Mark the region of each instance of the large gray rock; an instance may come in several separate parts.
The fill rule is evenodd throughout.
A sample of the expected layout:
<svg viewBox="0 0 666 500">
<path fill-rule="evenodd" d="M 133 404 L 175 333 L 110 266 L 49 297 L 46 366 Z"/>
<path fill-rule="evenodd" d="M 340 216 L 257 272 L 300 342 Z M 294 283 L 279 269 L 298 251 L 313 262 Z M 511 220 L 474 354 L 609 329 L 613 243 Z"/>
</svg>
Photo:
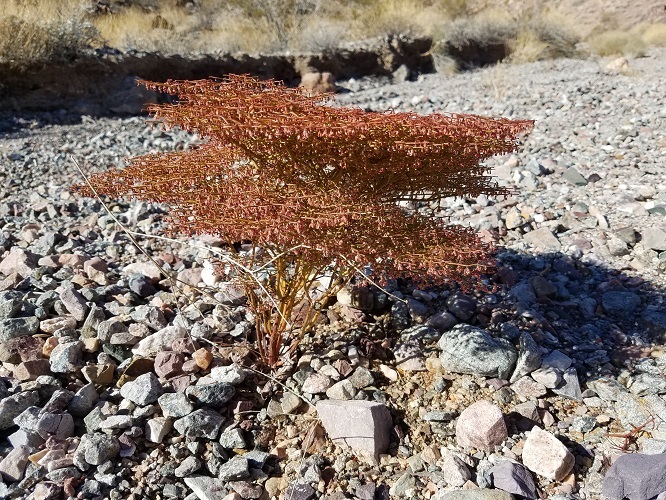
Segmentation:
<svg viewBox="0 0 666 500">
<path fill-rule="evenodd" d="M 379 455 L 387 451 L 390 439 L 390 434 L 393 424 L 389 409 L 383 404 L 367 401 L 360 401 L 322 400 L 317 403 L 317 412 L 328 435 L 336 444 L 349 446 L 358 456 L 371 462 L 376 462 Z"/>
<path fill-rule="evenodd" d="M 188 397 L 197 403 L 205 405 L 219 406 L 223 405 L 233 398 L 236 392 L 234 386 L 225 382 L 217 382 L 215 383 L 198 385 L 188 387 L 185 392 Z"/>
<path fill-rule="evenodd" d="M 117 437 L 99 433 L 83 435 L 75 453 L 75 462 L 80 464 L 85 463 L 92 465 L 99 465 L 104 462 L 117 456 L 120 450 L 120 446 Z"/>
<path fill-rule="evenodd" d="M 14 425 L 14 419 L 28 408 L 35 405 L 39 402 L 39 393 L 36 391 L 28 391 L 11 395 L 0 400 L 0 430 L 8 429 Z"/>
<path fill-rule="evenodd" d="M 0 342 L 4 342 L 17 337 L 31 335 L 35 334 L 39 328 L 39 320 L 35 317 L 22 317 L 20 318 L 12 318 L 0 319 Z"/>
<path fill-rule="evenodd" d="M 155 374 L 151 372 L 138 376 L 134 381 L 126 382 L 121 389 L 121 396 L 129 400 L 138 405 L 142 406 L 156 402 L 163 392 L 162 386 Z"/>
<path fill-rule="evenodd" d="M 170 350 L 174 340 L 186 337 L 187 332 L 183 327 L 173 326 L 168 326 L 143 339 L 131 349 L 135 356 L 155 357 L 159 352 L 166 350 Z"/>
<path fill-rule="evenodd" d="M 511 344 L 503 339 L 496 339 L 483 329 L 465 324 L 454 326 L 450 331 L 443 334 L 438 343 L 441 350 L 440 358 L 443 368 L 453 373 L 463 373 L 508 379 L 517 358 L 517 352 Z"/>
<path fill-rule="evenodd" d="M 611 500 L 621 500 L 625 498 L 632 500 L 643 500 L 652 498 L 666 491 L 666 453 L 654 455 L 649 455 L 638 453 L 620 455 L 607 472 L 603 484 L 603 494 Z"/>
<path fill-rule="evenodd" d="M 224 417 L 219 413 L 208 408 L 204 408 L 193 412 L 186 416 L 175 421 L 174 428 L 181 434 L 185 436 L 194 438 L 199 437 L 204 437 L 210 439 L 217 439 L 221 426 L 224 421 Z"/>
</svg>

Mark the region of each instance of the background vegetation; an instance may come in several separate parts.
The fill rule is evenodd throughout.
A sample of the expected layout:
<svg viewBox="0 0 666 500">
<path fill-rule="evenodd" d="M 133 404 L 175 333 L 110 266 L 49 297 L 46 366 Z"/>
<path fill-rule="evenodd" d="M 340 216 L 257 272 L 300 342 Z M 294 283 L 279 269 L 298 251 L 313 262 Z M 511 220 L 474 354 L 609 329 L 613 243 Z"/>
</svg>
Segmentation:
<svg viewBox="0 0 666 500">
<path fill-rule="evenodd" d="M 666 23 L 638 25 L 626 30 L 619 29 L 613 19 L 603 19 L 593 30 L 586 32 L 565 12 L 558 12 L 543 6 L 526 9 L 509 8 L 500 0 L 488 7 L 469 0 L 252 0 L 4 0 L 0 18 L 0 61 L 11 61 L 18 66 L 41 61 L 71 59 L 82 52 L 106 46 L 125 51 L 158 51 L 166 54 L 219 53 L 297 51 L 320 51 L 334 48 L 342 43 L 378 36 L 401 34 L 433 37 L 434 51 L 444 67 L 448 50 L 453 47 L 504 45 L 509 62 L 527 62 L 546 58 L 578 55 L 581 49 L 604 56 L 618 54 L 640 56 L 649 45 L 666 45 Z"/>
</svg>

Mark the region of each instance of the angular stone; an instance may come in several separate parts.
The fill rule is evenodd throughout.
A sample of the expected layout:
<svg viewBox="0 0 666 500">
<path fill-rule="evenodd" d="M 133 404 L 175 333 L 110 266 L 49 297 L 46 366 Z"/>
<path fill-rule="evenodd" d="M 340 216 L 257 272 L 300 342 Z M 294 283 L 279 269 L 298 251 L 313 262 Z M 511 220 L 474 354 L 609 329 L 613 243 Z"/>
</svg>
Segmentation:
<svg viewBox="0 0 666 500">
<path fill-rule="evenodd" d="M 0 430 L 8 429 L 14 425 L 14 419 L 28 408 L 35 405 L 39 402 L 39 393 L 36 391 L 27 391 L 14 394 L 0 399 Z"/>
<path fill-rule="evenodd" d="M 569 368 L 572 363 L 572 359 L 566 355 L 557 350 L 553 350 L 550 354 L 543 359 L 541 364 L 542 368 L 553 368 L 563 372 Z"/>
<path fill-rule="evenodd" d="M 81 418 L 85 417 L 93 409 L 99 397 L 94 385 L 95 384 L 89 383 L 80 388 L 69 403 L 68 410 L 73 416 Z"/>
<path fill-rule="evenodd" d="M 146 440 L 155 443 L 161 443 L 164 438 L 171 430 L 173 426 L 173 422 L 170 418 L 162 417 L 155 417 L 147 421 L 144 432 Z"/>
<path fill-rule="evenodd" d="M 62 282 L 60 294 L 60 299 L 66 308 L 75 320 L 81 322 L 85 320 L 88 312 L 88 307 L 86 303 L 86 299 L 76 290 L 71 282 Z"/>
<path fill-rule="evenodd" d="M 232 399 L 236 392 L 235 387 L 232 385 L 225 382 L 218 382 L 214 383 L 191 386 L 186 389 L 185 394 L 192 400 L 199 404 L 215 406 L 222 406 Z"/>
<path fill-rule="evenodd" d="M 0 319 L 0 342 L 3 342 L 22 336 L 34 335 L 38 331 L 40 322 L 37 317 L 22 317 L 20 318 L 12 318 Z"/>
<path fill-rule="evenodd" d="M 194 409 L 194 407 L 185 394 L 181 393 L 168 393 L 161 395 L 158 399 L 158 403 L 162 410 L 163 416 L 168 417 L 181 418 L 191 413 Z"/>
<path fill-rule="evenodd" d="M 563 381 L 557 388 L 553 389 L 553 392 L 564 397 L 576 400 L 582 400 L 582 394 L 576 370 L 574 367 L 571 367 L 563 373 Z"/>
<path fill-rule="evenodd" d="M 577 186 L 586 186 L 588 183 L 587 179 L 580 174 L 574 167 L 569 167 L 562 175 L 565 180 Z"/>
<path fill-rule="evenodd" d="M 28 277 L 37 266 L 39 257 L 39 256 L 17 246 L 13 246 L 10 250 L 10 252 L 0 263 L 0 273 L 6 276 L 17 274 L 22 278 Z"/>
<path fill-rule="evenodd" d="M 519 351 L 515 369 L 509 381 L 513 383 L 513 382 L 537 369 L 541 366 L 541 352 L 539 347 L 531 335 L 528 332 L 522 331 L 519 340 Z"/>
<path fill-rule="evenodd" d="M 641 242 L 644 247 L 650 249 L 655 250 L 661 252 L 666 250 L 666 232 L 660 228 L 656 227 L 643 230 L 641 234 L 642 238 Z"/>
<path fill-rule="evenodd" d="M 562 381 L 562 375 L 560 371 L 551 367 L 541 367 L 530 374 L 531 377 L 537 382 L 541 384 L 546 388 L 553 389 L 559 385 Z"/>
<path fill-rule="evenodd" d="M 353 399 L 357 391 L 352 383 L 348 378 L 334 384 L 326 391 L 326 395 L 329 399 L 340 400 L 349 400 Z"/>
<path fill-rule="evenodd" d="M 59 343 L 54 348 L 49 358 L 50 367 L 52 372 L 57 373 L 71 373 L 77 371 L 82 364 L 83 342 L 69 338 L 61 338 Z"/>
<path fill-rule="evenodd" d="M 565 445 L 552 434 L 536 426 L 528 433 L 523 449 L 522 458 L 523 464 L 530 470 L 550 480 L 560 481 L 570 473 L 574 464 L 574 455 L 567 449 Z"/>
<path fill-rule="evenodd" d="M 526 468 L 519 464 L 507 460 L 503 460 L 487 471 L 492 481 L 493 486 L 509 493 L 515 494 L 527 498 L 538 498 L 535 484 L 531 474 Z"/>
<path fill-rule="evenodd" d="M 218 366 L 211 369 L 210 377 L 217 382 L 223 382 L 234 385 L 239 385 L 244 381 L 247 375 L 247 371 L 237 364 L 236 363 L 226 366 Z"/>
<path fill-rule="evenodd" d="M 11 450 L 7 455 L 0 463 L 0 475 L 4 481 L 15 482 L 20 481 L 23 477 L 30 453 L 30 449 L 25 446 L 20 446 Z"/>
<path fill-rule="evenodd" d="M 640 297 L 635 293 L 622 291 L 607 291 L 602 296 L 602 304 L 606 312 L 612 315 L 625 317 L 634 313 L 640 305 L 641 303 Z"/>
<path fill-rule="evenodd" d="M 16 366 L 13 372 L 14 378 L 20 381 L 36 380 L 40 376 L 49 374 L 50 370 L 49 360 L 44 359 L 36 359 L 22 362 Z"/>
<path fill-rule="evenodd" d="M 561 244 L 555 235 L 546 227 L 542 227 L 540 228 L 522 235 L 525 241 L 533 246 L 546 252 L 558 252 L 561 248 Z"/>
<path fill-rule="evenodd" d="M 199 500 L 219 500 L 228 490 L 226 481 L 216 478 L 200 475 L 195 475 L 193 476 L 185 477 L 183 480 L 187 486 L 191 489 Z"/>
<path fill-rule="evenodd" d="M 230 449 L 243 449 L 246 447 L 246 443 L 245 439 L 243 435 L 243 432 L 240 428 L 226 429 L 221 435 L 219 441 L 221 445 L 225 448 Z"/>
<path fill-rule="evenodd" d="M 220 428 L 224 421 L 224 417 L 220 413 L 208 408 L 197 410 L 186 416 L 175 421 L 174 428 L 181 434 L 185 436 L 194 438 L 199 437 L 204 437 L 210 439 L 217 439 Z"/>
<path fill-rule="evenodd" d="M 183 327 L 173 326 L 168 326 L 149 336 L 143 339 L 132 348 L 132 353 L 137 356 L 154 357 L 160 352 L 163 351 L 170 350 L 174 340 L 181 338 L 185 338 L 187 336 L 187 332 Z"/>
<path fill-rule="evenodd" d="M 74 330 L 77 325 L 77 320 L 72 316 L 64 315 L 57 317 L 53 318 L 44 320 L 40 322 L 39 327 L 40 330 L 46 333 L 53 333 L 60 329 Z"/>
<path fill-rule="evenodd" d="M 472 477 L 468 467 L 461 459 L 448 449 L 443 449 L 443 453 L 440 460 L 437 462 L 437 466 L 440 467 L 442 475 L 448 485 L 455 487 L 461 487 Z"/>
<path fill-rule="evenodd" d="M 360 457 L 373 462 L 377 460 L 379 455 L 386 452 L 388 448 L 392 426 L 392 420 L 389 410 L 385 405 L 368 401 L 346 401 L 322 400 L 317 403 L 316 408 L 326 432 L 336 444 L 349 446 Z"/>
<path fill-rule="evenodd" d="M 456 326 L 448 332 L 444 333 L 438 343 L 441 350 L 440 358 L 443 368 L 453 373 L 464 373 L 508 379 L 518 356 L 514 347 L 501 339 L 495 339 L 486 330 L 465 324 Z"/>
<path fill-rule="evenodd" d="M 140 305 L 135 308 L 129 316 L 137 323 L 145 325 L 154 330 L 159 330 L 167 326 L 168 323 L 163 313 L 160 308 L 148 305 Z"/>
<path fill-rule="evenodd" d="M 158 377 L 166 379 L 179 374 L 182 373 L 182 370 L 184 358 L 183 354 L 179 352 L 169 351 L 164 351 L 157 354 L 155 358 L 154 369 Z"/>
<path fill-rule="evenodd" d="M 500 444 L 507 438 L 508 434 L 503 414 L 499 407 L 489 401 L 484 400 L 480 400 L 465 409 L 460 415 L 456 424 L 456 442 L 461 446 L 465 448 L 475 448 L 485 451 L 491 451 L 496 446 Z"/>
<path fill-rule="evenodd" d="M 225 481 L 229 481 L 246 479 L 250 476 L 249 463 L 247 459 L 241 456 L 236 456 L 229 460 L 221 466 L 218 472 L 218 478 Z"/>
<path fill-rule="evenodd" d="M 603 484 L 603 495 L 611 500 L 621 500 L 625 498 L 632 500 L 639 500 L 652 498 L 666 491 L 666 453 L 651 455 L 636 453 L 620 455 L 607 472 Z"/>
<path fill-rule="evenodd" d="M 117 456 L 120 450 L 120 446 L 117 437 L 99 433 L 84 434 L 75 453 L 80 459 L 91 465 L 99 465 L 104 462 Z"/>
<path fill-rule="evenodd" d="M 163 388 L 157 377 L 151 372 L 139 376 L 133 381 L 125 383 L 121 388 L 121 396 L 129 400 L 138 405 L 143 406 L 156 402 L 163 392 Z"/>
<path fill-rule="evenodd" d="M 374 382 L 374 378 L 371 372 L 366 367 L 358 366 L 349 378 L 349 380 L 352 384 L 354 388 L 359 389 L 363 389 L 373 384 Z"/>
<path fill-rule="evenodd" d="M 301 389 L 304 393 L 309 394 L 317 394 L 325 392 L 331 387 L 332 383 L 331 379 L 327 376 L 319 373 L 311 373 L 308 377 L 304 382 Z"/>
</svg>

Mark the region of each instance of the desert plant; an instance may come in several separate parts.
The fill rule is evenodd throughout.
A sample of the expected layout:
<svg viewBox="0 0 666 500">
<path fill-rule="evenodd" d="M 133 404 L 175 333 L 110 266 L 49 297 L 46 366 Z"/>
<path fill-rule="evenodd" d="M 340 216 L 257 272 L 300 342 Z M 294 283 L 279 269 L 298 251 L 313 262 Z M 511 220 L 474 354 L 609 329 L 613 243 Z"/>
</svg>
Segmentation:
<svg viewBox="0 0 666 500">
<path fill-rule="evenodd" d="M 644 55 L 646 47 L 644 42 L 640 34 L 634 31 L 626 31 L 612 30 L 593 35 L 588 39 L 588 43 L 592 51 L 601 56 L 623 55 L 639 57 Z"/>
<path fill-rule="evenodd" d="M 0 14 L 0 60 L 20 68 L 35 63 L 42 63 L 46 61 L 65 61 L 82 54 L 98 43 L 98 33 L 95 27 L 75 14 L 71 16 L 66 15 L 61 12 L 82 10 L 81 0 L 64 0 L 59 7 L 55 2 L 29 2 L 22 3 L 15 0 L 10 0 L 3 6 L 4 10 Z"/>
<path fill-rule="evenodd" d="M 417 115 L 413 113 L 376 113 L 328 105 L 324 96 L 310 96 L 279 83 L 232 75 L 220 80 L 184 81 L 145 84 L 151 89 L 179 96 L 179 103 L 150 106 L 150 112 L 167 126 L 179 126 L 208 138 L 207 142 L 193 150 L 138 157 L 127 168 L 94 175 L 89 184 L 99 193 L 116 197 L 125 195 L 170 205 L 171 230 L 188 234 L 209 233 L 226 239 L 231 250 L 235 242 L 245 242 L 236 258 L 252 275 L 241 273 L 236 277 L 244 287 L 256 319 L 257 349 L 268 365 L 275 366 L 287 348 L 293 349 L 331 297 L 355 275 L 372 273 L 366 279 L 379 281 L 388 277 L 409 276 L 421 285 L 455 282 L 469 285 L 492 265 L 490 250 L 468 227 L 447 225 L 398 206 L 399 202 L 427 202 L 450 196 L 473 196 L 502 193 L 479 162 L 491 156 L 515 151 L 517 135 L 530 129 L 533 122 L 462 115 Z M 91 195 L 91 187 L 79 186 L 81 193 Z M 220 266 L 220 272 L 234 275 L 234 270 Z"/>
<path fill-rule="evenodd" d="M 656 23 L 650 25 L 646 27 L 643 33 L 642 38 L 645 43 L 649 45 L 658 46 L 666 46 L 666 23 Z"/>
</svg>

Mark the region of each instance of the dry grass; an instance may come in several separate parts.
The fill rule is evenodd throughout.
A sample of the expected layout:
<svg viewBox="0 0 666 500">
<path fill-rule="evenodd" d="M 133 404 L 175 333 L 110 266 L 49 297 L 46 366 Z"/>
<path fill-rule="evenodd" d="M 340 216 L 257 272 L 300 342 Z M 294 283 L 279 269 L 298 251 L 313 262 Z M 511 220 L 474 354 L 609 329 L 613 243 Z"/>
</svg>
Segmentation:
<svg viewBox="0 0 666 500">
<path fill-rule="evenodd" d="M 666 23 L 657 23 L 648 26 L 644 29 L 642 37 L 643 41 L 648 45 L 654 46 L 658 46 L 662 47 L 666 46 Z"/>
<path fill-rule="evenodd" d="M 23 67 L 35 62 L 67 60 L 88 49 L 97 42 L 97 33 L 94 27 L 83 19 L 85 3 L 81 0 L 5 0 L 0 15 L 0 61 L 7 62 L 17 67 Z"/>
<path fill-rule="evenodd" d="M 608 56 L 621 55 L 635 57 L 639 57 L 645 54 L 646 45 L 639 31 L 635 30 L 629 31 L 611 30 L 591 36 L 587 41 L 591 51 L 600 56 Z"/>
<path fill-rule="evenodd" d="M 457 70 L 450 55 L 443 49 L 446 45 L 486 47 L 496 44 L 504 45 L 506 61 L 520 63 L 555 57 L 576 57 L 575 47 L 581 33 L 570 19 L 544 9 L 528 9 L 527 13 L 517 16 L 506 9 L 486 9 L 473 13 L 473 0 L 262 0 L 200 0 L 196 9 L 186 8 L 177 0 L 133 1 L 111 13 L 91 13 L 92 0 L 2 0 L 3 8 L 0 14 L 0 60 L 9 60 L 20 66 L 36 61 L 69 59 L 91 47 L 106 45 L 125 51 L 133 50 L 180 54 L 294 51 L 319 51 L 333 49 L 344 42 L 392 34 L 407 34 L 432 37 L 436 43 L 433 52 L 438 67 L 450 72 Z M 588 41 L 593 51 L 602 55 L 641 55 L 646 45 L 666 45 L 666 23 L 645 26 L 629 31 L 611 31 L 593 34 Z"/>
</svg>

